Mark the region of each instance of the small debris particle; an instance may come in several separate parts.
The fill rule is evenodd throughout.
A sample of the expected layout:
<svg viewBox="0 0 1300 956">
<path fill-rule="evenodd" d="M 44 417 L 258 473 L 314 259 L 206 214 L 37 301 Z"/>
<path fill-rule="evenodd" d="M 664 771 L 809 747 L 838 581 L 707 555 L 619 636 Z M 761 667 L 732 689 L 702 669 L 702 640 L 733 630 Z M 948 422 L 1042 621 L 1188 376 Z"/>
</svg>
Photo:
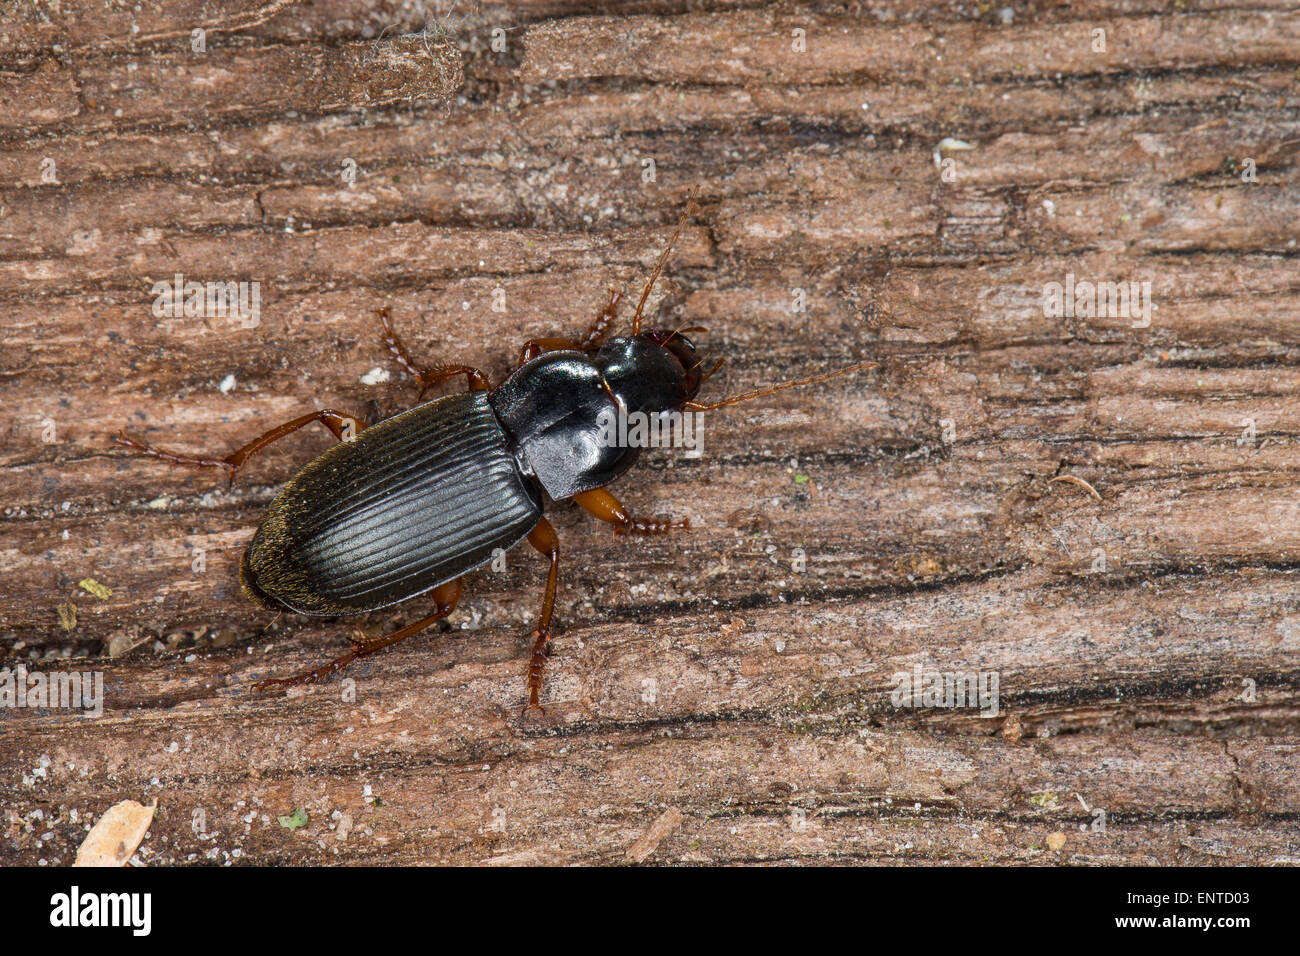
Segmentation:
<svg viewBox="0 0 1300 956">
<path fill-rule="evenodd" d="M 1022 725 L 1019 717 L 1013 714 L 1008 716 L 1004 721 L 1001 730 L 1002 737 L 1009 743 L 1014 743 L 1020 740 L 1023 735 Z"/>
<path fill-rule="evenodd" d="M 968 151 L 977 149 L 976 145 L 970 143 L 963 140 L 951 137 L 944 137 L 936 146 L 932 155 L 934 165 L 939 168 L 942 164 L 942 153 L 950 151 Z"/>
<path fill-rule="evenodd" d="M 236 378 L 233 373 L 226 376 L 221 382 L 218 387 L 220 392 L 223 394 L 227 394 L 235 388 L 236 384 Z"/>
<path fill-rule="evenodd" d="M 636 840 L 626 852 L 626 860 L 639 864 L 652 855 L 666 837 L 679 827 L 685 816 L 675 808 L 669 808 L 654 821 L 643 835 Z"/>
<path fill-rule="evenodd" d="M 1046 844 L 1049 850 L 1055 851 L 1059 851 L 1065 846 L 1067 838 L 1063 832 L 1055 832 L 1048 835 L 1046 839 Z"/>
<path fill-rule="evenodd" d="M 809 475 L 801 473 L 797 473 L 794 477 L 795 483 L 799 484 L 803 484 L 809 482 Z"/>
<path fill-rule="evenodd" d="M 334 811 L 337 815 L 336 826 L 336 839 L 341 842 L 346 841 L 349 834 L 353 828 L 354 824 L 353 818 L 351 814 Z"/>
<path fill-rule="evenodd" d="M 63 602 L 58 604 L 56 609 L 59 619 L 61 625 L 65 631 L 70 631 L 74 630 L 77 624 L 77 609 L 74 603 L 68 602 Z"/>
<path fill-rule="evenodd" d="M 388 382 L 391 378 L 389 371 L 381 367 L 376 367 L 360 377 L 360 382 L 365 385 L 372 386 Z"/>
<path fill-rule="evenodd" d="M 112 593 L 111 589 L 91 578 L 87 577 L 78 582 L 78 586 L 89 593 L 102 600 L 107 600 L 111 597 Z"/>
<path fill-rule="evenodd" d="M 278 817 L 278 821 L 281 826 L 291 831 L 306 826 L 309 818 L 305 810 L 301 808 L 296 808 L 292 814 Z"/>
<path fill-rule="evenodd" d="M 730 621 L 721 627 L 721 632 L 728 637 L 733 637 L 743 632 L 746 626 L 746 622 L 738 616 L 733 616 Z"/>
<path fill-rule="evenodd" d="M 109 808 L 92 827 L 78 850 L 74 867 L 121 867 L 127 863 L 141 843 L 153 819 L 158 803 L 156 799 L 150 805 L 145 806 L 133 800 L 122 801 Z"/>
<path fill-rule="evenodd" d="M 150 639 L 147 635 L 142 637 L 137 633 L 128 630 L 114 633 L 106 644 L 106 653 L 111 659 L 123 656 L 142 644 L 147 643 Z"/>
<path fill-rule="evenodd" d="M 1098 502 L 1102 502 L 1102 497 L 1092 485 L 1085 480 L 1074 475 L 1068 474 L 1053 477 L 1048 483 L 1051 484 L 1057 482 L 1067 482 L 1075 484 L 1086 489 L 1091 496 L 1095 498 Z"/>
</svg>

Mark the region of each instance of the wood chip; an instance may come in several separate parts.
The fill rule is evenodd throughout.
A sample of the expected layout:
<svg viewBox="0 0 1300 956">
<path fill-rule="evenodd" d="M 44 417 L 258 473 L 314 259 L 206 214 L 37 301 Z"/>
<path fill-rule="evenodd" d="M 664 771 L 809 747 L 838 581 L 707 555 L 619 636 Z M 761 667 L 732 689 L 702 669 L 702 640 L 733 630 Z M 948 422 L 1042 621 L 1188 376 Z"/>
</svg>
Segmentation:
<svg viewBox="0 0 1300 956">
<path fill-rule="evenodd" d="M 138 848 L 151 824 L 158 805 L 156 799 L 147 807 L 133 800 L 125 800 L 109 808 L 94 825 L 80 846 L 74 863 L 74 867 L 119 867 L 125 865 Z"/>
<path fill-rule="evenodd" d="M 1022 723 L 1019 717 L 1013 714 L 1007 717 L 1004 721 L 1001 728 L 1001 736 L 1009 743 L 1014 743 L 1020 740 L 1023 735 Z"/>
<path fill-rule="evenodd" d="M 1059 482 L 1067 482 L 1075 484 L 1086 489 L 1098 502 L 1102 501 L 1102 497 L 1092 485 L 1085 480 L 1076 476 L 1067 474 L 1054 477 L 1049 480 L 1049 484 Z"/>
<path fill-rule="evenodd" d="M 669 808 L 656 819 L 645 833 L 633 843 L 626 853 L 626 860 L 635 863 L 641 863 L 655 852 L 661 842 L 680 825 L 685 816 L 675 808 Z"/>
</svg>

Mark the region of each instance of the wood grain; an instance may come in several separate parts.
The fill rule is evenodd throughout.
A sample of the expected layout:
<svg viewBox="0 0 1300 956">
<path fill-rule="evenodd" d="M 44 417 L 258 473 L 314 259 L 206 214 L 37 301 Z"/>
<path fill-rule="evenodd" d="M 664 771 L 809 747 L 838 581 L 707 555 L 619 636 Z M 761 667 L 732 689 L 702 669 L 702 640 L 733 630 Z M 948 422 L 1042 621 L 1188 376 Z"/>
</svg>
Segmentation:
<svg viewBox="0 0 1300 956">
<path fill-rule="evenodd" d="M 92 720 L 62 710 L 0 709 L 0 863 L 70 863 L 90 821 L 122 798 L 160 803 L 138 859 L 146 863 L 730 863 L 1293 864 L 1300 861 L 1300 401 L 1300 164 L 1300 17 L 1289 2 L 1106 2 L 967 8 L 937 2 L 790 5 L 737 3 L 489 4 L 422 9 L 388 2 L 87 4 L 23 4 L 0 32 L 0 408 L 1 643 L 7 667 L 103 671 L 105 712 Z M 698 344 L 727 363 L 708 386 L 715 397 L 868 359 L 878 370 L 707 415 L 702 458 L 653 453 L 615 489 L 636 512 L 690 516 L 688 536 L 627 543 L 564 504 L 552 511 L 563 549 L 557 639 L 539 720 L 518 717 L 544 562 L 524 549 L 468 578 L 464 603 L 442 628 L 354 666 L 350 681 L 262 696 L 248 686 L 339 654 L 353 623 L 272 617 L 244 600 L 236 584 L 239 553 L 280 484 L 329 443 L 322 429 L 272 445 L 227 492 L 223 477 L 130 458 L 110 442 L 119 427 L 171 448 L 220 453 L 318 406 L 379 418 L 415 400 L 386 355 L 373 312 L 385 304 L 417 356 L 474 363 L 502 376 L 525 338 L 582 330 L 613 287 L 637 290 L 697 183 L 702 209 L 683 233 L 652 306 L 661 321 L 709 326 Z M 152 286 L 179 273 L 188 279 L 261 283 L 260 322 L 154 316 Z M 1150 283 L 1151 319 L 1045 316 L 1044 286 L 1067 278 Z M 915 669 L 998 675 L 1000 709 L 894 707 L 890 687 Z M 406 78 L 380 96 L 360 63 L 382 45 Z M 375 635 L 429 612 L 413 604 L 360 622 Z M 310 822 L 292 832 L 276 820 L 301 808 Z M 112 588 L 104 601 L 77 586 L 86 577 Z M 189 49 L 194 27 L 207 29 L 206 54 Z M 58 605 L 76 605 L 76 628 L 62 626 Z"/>
</svg>

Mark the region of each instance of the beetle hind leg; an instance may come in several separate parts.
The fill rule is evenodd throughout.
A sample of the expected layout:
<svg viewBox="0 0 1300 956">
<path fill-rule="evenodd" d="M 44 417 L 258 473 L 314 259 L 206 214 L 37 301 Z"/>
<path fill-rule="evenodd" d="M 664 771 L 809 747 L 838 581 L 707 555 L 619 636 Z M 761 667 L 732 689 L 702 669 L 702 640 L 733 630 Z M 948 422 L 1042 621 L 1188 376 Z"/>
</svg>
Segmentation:
<svg viewBox="0 0 1300 956">
<path fill-rule="evenodd" d="M 369 640 L 352 638 L 352 647 L 348 652 L 324 664 L 289 678 L 261 680 L 252 687 L 255 692 L 273 688 L 286 688 L 302 684 L 315 683 L 325 680 L 344 669 L 357 659 L 370 655 L 410 637 L 449 615 L 456 607 L 462 592 L 462 582 L 459 577 L 432 589 L 437 608 L 436 612 L 390 634 Z"/>
<path fill-rule="evenodd" d="M 534 710 L 545 715 L 545 708 L 541 706 L 539 700 L 546 660 L 549 655 L 552 637 L 551 622 L 557 592 L 559 547 L 557 535 L 549 522 L 543 517 L 527 537 L 529 545 L 550 559 L 547 583 L 537 627 L 532 634 L 534 642 L 528 670 L 529 703 L 521 710 L 521 717 Z"/>
<path fill-rule="evenodd" d="M 114 441 L 129 448 L 140 454 L 176 464 L 200 467 L 218 467 L 228 472 L 228 488 L 232 485 L 236 474 L 252 456 L 266 446 L 292 433 L 313 422 L 320 422 L 340 441 L 351 441 L 365 426 L 363 419 L 331 409 L 321 409 L 275 427 L 224 458 L 185 455 L 158 448 L 120 432 Z"/>
</svg>

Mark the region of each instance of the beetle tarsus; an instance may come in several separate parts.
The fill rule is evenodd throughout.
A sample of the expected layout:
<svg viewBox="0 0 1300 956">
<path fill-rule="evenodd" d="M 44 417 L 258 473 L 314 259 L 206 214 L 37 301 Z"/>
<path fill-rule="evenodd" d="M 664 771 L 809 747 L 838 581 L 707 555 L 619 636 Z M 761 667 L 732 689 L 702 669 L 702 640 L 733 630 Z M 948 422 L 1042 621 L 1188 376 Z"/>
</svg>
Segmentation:
<svg viewBox="0 0 1300 956">
<path fill-rule="evenodd" d="M 340 441 L 351 440 L 366 426 L 360 418 L 331 409 L 321 409 L 275 427 L 224 458 L 185 455 L 153 447 L 147 443 L 130 437 L 120 430 L 115 441 L 141 454 L 175 464 L 202 467 L 218 467 L 228 470 L 228 490 L 232 487 L 234 478 L 248 460 L 261 449 L 313 422 L 320 422 Z"/>
<path fill-rule="evenodd" d="M 355 651 L 351 651 L 325 664 L 289 678 L 277 678 L 258 681 L 253 686 L 254 692 L 261 692 L 270 689 L 286 689 L 290 687 L 306 684 L 313 684 L 322 682 L 346 667 L 359 656 Z"/>
<path fill-rule="evenodd" d="M 186 465 L 200 467 L 218 467 L 226 469 L 228 473 L 228 488 L 232 486 L 235 475 L 239 469 L 239 465 L 234 464 L 228 459 L 216 459 L 199 456 L 188 456 L 156 448 L 143 441 L 131 437 L 120 430 L 115 439 L 115 443 L 125 446 L 140 454 L 162 460 L 172 464 Z"/>
<path fill-rule="evenodd" d="M 414 365 L 404 344 L 393 327 L 388 309 L 384 308 L 377 311 L 383 327 L 385 342 L 401 368 L 416 381 L 420 388 L 417 401 L 422 401 L 428 390 L 440 382 L 464 373 L 467 379 L 467 385 L 470 390 L 490 390 L 491 382 L 487 375 L 477 368 L 463 365 L 436 365 L 422 372 Z"/>
<path fill-rule="evenodd" d="M 377 652 L 419 632 L 449 615 L 456 606 L 462 593 L 461 578 L 455 578 L 436 587 L 432 591 L 437 607 L 436 612 L 390 634 L 372 639 L 349 637 L 353 645 L 349 651 L 326 663 L 289 678 L 259 680 L 252 689 L 257 692 L 272 688 L 283 688 L 324 681 L 345 668 L 357 659 Z"/>
<path fill-rule="evenodd" d="M 690 529 L 689 517 L 677 520 L 665 518 L 639 518 L 629 517 L 626 522 L 615 526 L 613 532 L 617 536 L 648 536 L 668 534 L 672 531 Z"/>
<path fill-rule="evenodd" d="M 521 711 L 521 718 L 534 710 L 544 716 L 546 711 L 539 701 L 546 661 L 550 653 L 552 635 L 549 629 L 544 630 L 535 630 L 532 634 L 534 643 L 528 671 L 529 702 Z"/>
<path fill-rule="evenodd" d="M 624 293 L 610 287 L 608 301 L 598 314 L 581 341 L 563 337 L 546 337 L 528 340 L 522 347 L 515 367 L 518 368 L 539 355 L 547 352 L 564 350 L 590 352 L 600 345 L 617 318 L 618 305 Z"/>
<path fill-rule="evenodd" d="M 690 530 L 689 518 L 675 519 L 657 517 L 653 518 L 638 518 L 630 514 L 617 497 L 603 487 L 575 494 L 574 500 L 591 515 L 614 526 L 614 535 L 619 536 L 631 535 L 636 536 L 662 535 L 678 530 Z"/>
</svg>

